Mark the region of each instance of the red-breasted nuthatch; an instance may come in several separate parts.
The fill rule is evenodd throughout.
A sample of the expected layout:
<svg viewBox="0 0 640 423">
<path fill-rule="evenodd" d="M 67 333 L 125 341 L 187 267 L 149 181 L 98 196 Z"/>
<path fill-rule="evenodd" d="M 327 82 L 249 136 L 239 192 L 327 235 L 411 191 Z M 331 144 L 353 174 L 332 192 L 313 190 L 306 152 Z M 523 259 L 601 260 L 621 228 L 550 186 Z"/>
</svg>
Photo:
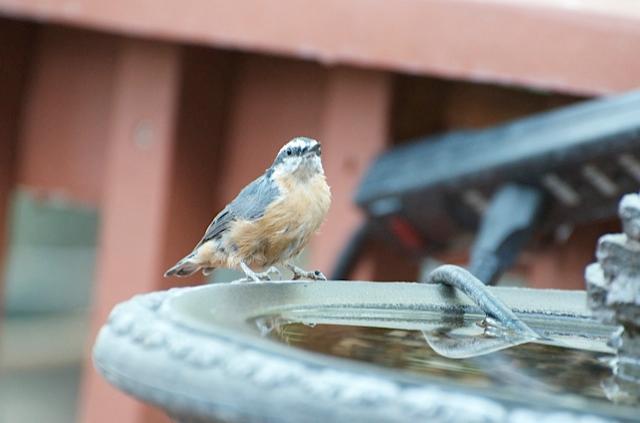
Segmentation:
<svg viewBox="0 0 640 423">
<path fill-rule="evenodd" d="M 317 141 L 306 137 L 297 137 L 288 142 L 279 152 L 275 160 L 265 173 L 245 187 L 234 200 L 217 215 L 207 229 L 204 236 L 191 253 L 166 272 L 165 276 L 188 276 L 200 270 L 206 275 L 218 267 L 239 268 L 246 274 L 246 280 L 256 281 L 269 280 L 269 273 L 278 270 L 272 266 L 279 264 L 284 265 L 293 272 L 293 279 L 326 279 L 320 271 L 307 272 L 292 264 L 292 260 L 298 255 L 323 222 L 331 201 L 330 189 L 326 182 L 321 160 L 321 147 Z M 269 269 L 261 273 L 254 272 L 251 268 Z"/>
</svg>

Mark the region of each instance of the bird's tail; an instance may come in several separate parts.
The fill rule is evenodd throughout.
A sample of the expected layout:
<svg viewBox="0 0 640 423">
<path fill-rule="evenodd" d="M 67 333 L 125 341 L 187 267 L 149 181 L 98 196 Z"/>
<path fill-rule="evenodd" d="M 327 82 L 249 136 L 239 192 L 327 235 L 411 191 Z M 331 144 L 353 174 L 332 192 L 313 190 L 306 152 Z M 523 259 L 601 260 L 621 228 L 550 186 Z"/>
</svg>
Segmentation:
<svg viewBox="0 0 640 423">
<path fill-rule="evenodd" d="M 186 277 L 191 275 L 198 271 L 202 266 L 202 265 L 195 260 L 195 255 L 192 253 L 182 259 L 172 267 L 165 272 L 164 277 L 178 276 L 179 277 Z"/>
</svg>

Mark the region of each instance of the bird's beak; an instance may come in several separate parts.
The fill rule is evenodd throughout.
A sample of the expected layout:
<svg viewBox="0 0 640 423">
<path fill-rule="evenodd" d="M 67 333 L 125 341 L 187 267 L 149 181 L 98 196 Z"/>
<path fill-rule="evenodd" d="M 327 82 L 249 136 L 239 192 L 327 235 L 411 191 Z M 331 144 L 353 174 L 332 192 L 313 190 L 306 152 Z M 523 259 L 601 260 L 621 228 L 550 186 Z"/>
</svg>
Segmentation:
<svg viewBox="0 0 640 423">
<path fill-rule="evenodd" d="M 314 155 L 320 156 L 321 154 L 321 145 L 318 143 L 309 149 L 308 154 L 311 155 L 316 154 Z"/>
</svg>

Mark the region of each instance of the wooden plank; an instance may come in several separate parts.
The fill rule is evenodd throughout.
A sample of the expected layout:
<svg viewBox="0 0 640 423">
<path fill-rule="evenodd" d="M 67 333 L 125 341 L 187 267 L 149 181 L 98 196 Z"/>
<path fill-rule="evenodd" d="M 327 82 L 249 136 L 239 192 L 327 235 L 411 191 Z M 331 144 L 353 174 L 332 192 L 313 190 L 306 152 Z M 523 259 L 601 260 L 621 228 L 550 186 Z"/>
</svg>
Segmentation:
<svg viewBox="0 0 640 423">
<path fill-rule="evenodd" d="M 388 135 L 391 103 L 392 99 L 391 77 L 388 73 L 338 67 L 330 70 L 328 74 L 323 103 L 321 138 L 323 145 L 323 160 L 328 180 L 332 189 L 332 204 L 327 217 L 327 221 L 311 245 L 313 267 L 328 271 L 334 268 L 337 258 L 355 229 L 364 220 L 353 200 L 354 193 L 364 173 L 377 154 L 384 150 L 389 140 Z M 380 248 L 374 248 L 369 250 L 353 273 L 352 278 L 365 280 L 386 279 L 394 280 L 415 277 L 415 268 L 404 261 Z M 389 274 L 392 269 L 395 275 Z"/>
<path fill-rule="evenodd" d="M 226 53 L 203 48 L 183 48 L 183 67 L 177 120 L 175 150 L 172 159 L 172 172 L 170 184 L 170 201 L 168 205 L 168 215 L 164 229 L 166 239 L 162 267 L 163 272 L 189 252 L 200 239 L 210 221 L 216 213 L 216 194 L 221 181 L 217 178 L 218 168 L 224 148 L 224 131 L 231 88 L 230 83 L 233 66 L 232 56 Z M 204 278 L 200 273 L 184 279 L 161 279 L 159 288 L 168 288 L 177 284 L 201 284 Z"/>
<path fill-rule="evenodd" d="M 325 78 L 325 72 L 322 67 L 315 64 L 298 61 L 251 55 L 239 57 L 232 83 L 233 100 L 228 113 L 228 124 L 225 137 L 225 147 L 217 176 L 219 181 L 217 195 L 220 209 L 237 195 L 243 187 L 264 172 L 272 163 L 277 152 L 287 141 L 296 136 L 302 135 L 319 138 L 320 118 L 322 111 L 323 90 Z"/>
<path fill-rule="evenodd" d="M 158 2 L 117 0 L 107 2 L 98 0 L 0 0 L 0 13 L 43 21 L 60 22 L 117 32 L 303 57 L 329 64 L 346 64 L 388 69 L 401 72 L 533 86 L 547 89 L 588 94 L 599 94 L 624 91 L 638 86 L 640 70 L 640 10 L 635 0 L 590 0 L 578 2 L 539 0 L 510 1 L 498 0 L 408 0 L 400 2 L 361 0 L 330 0 L 320 3 L 309 0 L 281 0 L 266 7 L 258 0 L 240 0 L 230 3 L 223 0 L 166 0 Z"/>
<path fill-rule="evenodd" d="M 81 30 L 47 26 L 39 29 L 35 43 L 33 66 L 29 89 L 25 97 L 24 122 L 19 151 L 20 161 L 17 178 L 20 185 L 78 203 L 97 207 L 101 197 L 105 150 L 107 143 L 109 116 L 116 61 L 117 37 Z"/>
<path fill-rule="evenodd" d="M 16 176 L 16 151 L 22 117 L 22 104 L 30 63 L 33 26 L 22 22 L 0 20 L 0 94 L 0 148 L 0 320 L 3 307 L 4 262 L 9 230 L 8 214 L 10 203 L 11 195 L 15 186 Z"/>
<path fill-rule="evenodd" d="M 90 344 L 114 305 L 138 293 L 167 288 L 174 284 L 200 282 L 202 277 L 188 280 L 164 279 L 162 275 L 165 269 L 187 252 L 199 238 L 211 215 L 215 179 L 211 176 L 218 148 L 224 107 L 225 57 L 215 52 L 182 48 L 172 45 L 130 40 L 125 40 L 119 49 L 108 142 L 102 204 L 102 222 L 92 328 Z M 87 362 L 84 379 L 80 421 L 93 423 L 118 421 L 123 422 L 169 421 L 154 409 L 143 405 L 110 387 Z"/>
<path fill-rule="evenodd" d="M 584 225 L 576 226 L 565 240 L 551 240 L 542 248 L 538 248 L 530 254 L 524 253 L 520 268 L 530 287 L 544 289 L 586 289 L 584 274 L 586 265 L 595 261 L 595 253 L 598 240 L 603 234 L 620 232 L 620 225 L 617 219 L 609 221 L 602 221 Z"/>
<path fill-rule="evenodd" d="M 97 282 L 94 294 L 91 341 L 115 304 L 141 292 L 151 291 L 160 285 L 165 238 L 163 229 L 167 215 L 172 156 L 175 145 L 175 130 L 176 102 L 180 77 L 180 48 L 126 39 L 119 48 L 110 124 L 104 181 L 101 232 L 97 266 Z M 85 368 L 80 422 L 141 422 L 146 412 L 141 404 L 107 384 L 88 362 Z"/>
</svg>

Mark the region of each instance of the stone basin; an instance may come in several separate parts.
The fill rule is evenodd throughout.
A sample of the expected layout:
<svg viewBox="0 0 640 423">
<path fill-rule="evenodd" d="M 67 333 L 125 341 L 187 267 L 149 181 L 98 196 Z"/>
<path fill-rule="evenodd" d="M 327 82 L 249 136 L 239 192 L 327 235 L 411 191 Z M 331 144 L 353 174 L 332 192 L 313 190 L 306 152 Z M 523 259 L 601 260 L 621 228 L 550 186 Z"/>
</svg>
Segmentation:
<svg viewBox="0 0 640 423">
<path fill-rule="evenodd" d="M 602 324 L 593 318 L 583 291 L 537 290 L 521 288 L 496 287 L 488 288 L 545 339 L 542 343 L 520 345 L 479 357 L 457 360 L 439 356 L 429 346 L 422 335 L 445 329 L 459 337 L 482 336 L 477 324 L 484 315 L 469 299 L 443 286 L 424 284 L 326 281 L 322 282 L 288 282 L 249 284 L 217 284 L 144 294 L 118 305 L 101 331 L 94 347 L 94 365 L 108 381 L 123 391 L 160 408 L 178 422 L 249 421 L 290 422 L 319 421 L 343 422 L 410 421 L 477 421 L 488 422 L 549 420 L 566 422 L 583 421 L 638 420 L 639 409 L 609 401 L 605 387 L 611 375 L 608 362 L 613 356 L 607 341 L 616 327 Z"/>
</svg>

